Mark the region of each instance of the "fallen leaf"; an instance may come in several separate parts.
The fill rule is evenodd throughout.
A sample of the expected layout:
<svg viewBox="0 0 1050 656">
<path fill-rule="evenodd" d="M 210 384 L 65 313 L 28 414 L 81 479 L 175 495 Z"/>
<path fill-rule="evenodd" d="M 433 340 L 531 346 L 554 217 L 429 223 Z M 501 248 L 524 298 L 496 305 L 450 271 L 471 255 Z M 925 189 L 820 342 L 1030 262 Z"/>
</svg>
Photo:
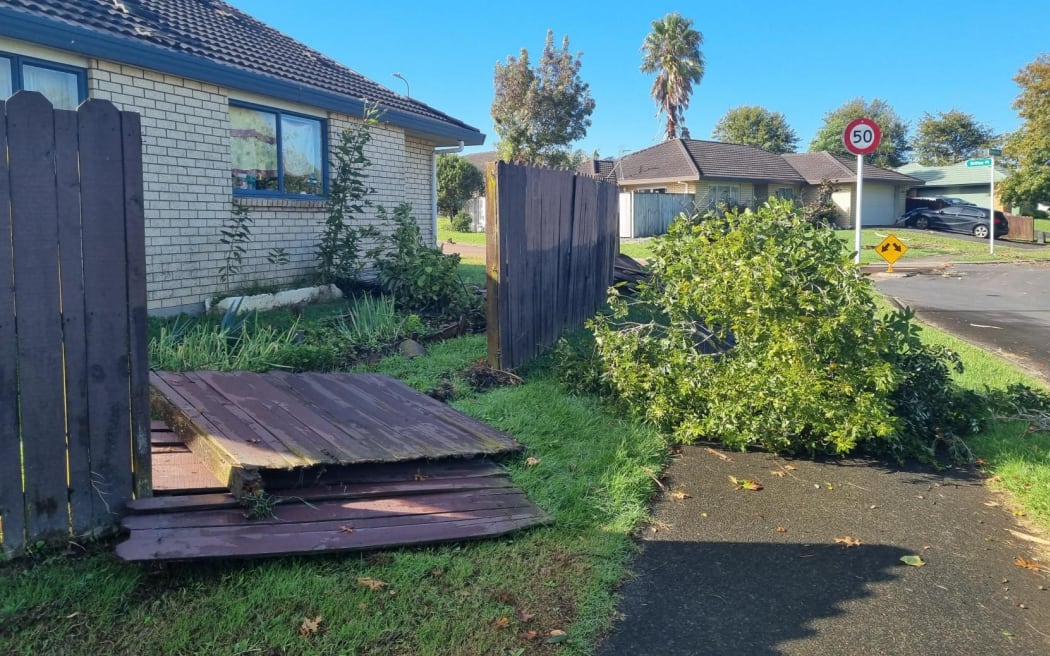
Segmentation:
<svg viewBox="0 0 1050 656">
<path fill-rule="evenodd" d="M 1021 517 L 1025 516 L 1025 512 L 1020 509 L 1016 509 L 1012 511 L 1012 514 L 1017 517 Z"/>
<path fill-rule="evenodd" d="M 998 502 L 994 501 L 986 501 L 983 505 L 990 507 L 998 507 L 1002 505 Z"/>
<path fill-rule="evenodd" d="M 1026 559 L 1021 556 L 1017 556 L 1013 562 L 1016 566 L 1036 572 L 1040 572 L 1042 568 L 1036 562 Z"/>
<path fill-rule="evenodd" d="M 784 465 L 784 469 L 788 471 L 794 471 L 798 468 L 792 465 Z"/>
<path fill-rule="evenodd" d="M 510 618 L 506 616 L 501 616 L 492 622 L 493 627 L 497 629 L 504 629 L 510 626 Z"/>
<path fill-rule="evenodd" d="M 780 533 L 786 533 L 787 529 L 786 528 L 782 526 L 778 526 L 775 530 Z"/>
<path fill-rule="evenodd" d="M 557 629 L 549 631 L 549 636 L 546 642 L 549 643 L 561 643 L 567 641 L 567 635 L 565 631 Z"/>
<path fill-rule="evenodd" d="M 691 497 L 691 495 L 683 491 L 679 490 L 675 490 L 670 493 L 671 498 L 675 500 L 683 500 Z"/>
<path fill-rule="evenodd" d="M 538 632 L 534 630 L 530 630 L 522 633 L 521 636 L 523 639 L 531 641 L 538 637 Z"/>
<path fill-rule="evenodd" d="M 525 461 L 526 466 L 531 467 L 538 465 L 542 459 L 530 456 Z"/>
<path fill-rule="evenodd" d="M 322 616 L 319 615 L 314 618 L 304 618 L 298 630 L 299 635 L 306 637 L 318 633 L 321 628 Z"/>
<path fill-rule="evenodd" d="M 834 538 L 834 543 L 839 544 L 843 544 L 847 548 L 856 547 L 861 545 L 861 541 L 858 539 L 851 536 L 846 535 L 844 536 L 839 536 Z"/>
<path fill-rule="evenodd" d="M 518 609 L 516 615 L 519 621 L 523 623 L 528 623 L 532 618 L 533 620 L 534 614 L 528 612 L 523 609 Z"/>
<path fill-rule="evenodd" d="M 508 591 L 504 589 L 500 589 L 495 591 L 492 595 L 493 600 L 506 605 L 514 605 L 515 601 L 513 595 Z"/>
<path fill-rule="evenodd" d="M 763 488 L 762 484 L 757 481 L 749 479 L 738 479 L 733 476 L 728 476 L 729 480 L 739 489 L 755 491 L 762 490 Z"/>
<path fill-rule="evenodd" d="M 347 525 L 343 525 L 339 527 L 340 532 L 345 533 L 351 533 L 353 532 L 353 528 L 351 526 Z"/>
<path fill-rule="evenodd" d="M 985 463 L 984 459 L 979 458 L 974 461 L 975 466 L 983 466 Z"/>
<path fill-rule="evenodd" d="M 900 557 L 900 561 L 907 565 L 915 567 L 923 567 L 926 563 L 922 559 L 922 558 L 916 555 L 908 555 Z"/>
<path fill-rule="evenodd" d="M 388 583 L 371 577 L 357 578 L 358 584 L 362 586 L 367 587 L 372 591 L 379 591 L 388 586 Z"/>
<path fill-rule="evenodd" d="M 709 453 L 717 457 L 725 462 L 732 462 L 733 460 L 731 457 L 714 449 L 708 447 L 704 449 Z"/>
<path fill-rule="evenodd" d="M 772 470 L 771 469 L 770 474 L 777 477 L 785 477 L 787 473 L 781 470 Z"/>
<path fill-rule="evenodd" d="M 443 570 L 437 569 L 433 569 L 430 573 L 433 578 L 441 578 L 444 574 Z"/>
<path fill-rule="evenodd" d="M 700 515 L 701 518 L 706 518 L 708 517 L 708 513 L 706 512 L 701 512 Z"/>
<path fill-rule="evenodd" d="M 825 482 L 825 485 L 826 489 L 830 490 L 834 490 L 834 486 L 833 484 L 829 482 Z"/>
</svg>

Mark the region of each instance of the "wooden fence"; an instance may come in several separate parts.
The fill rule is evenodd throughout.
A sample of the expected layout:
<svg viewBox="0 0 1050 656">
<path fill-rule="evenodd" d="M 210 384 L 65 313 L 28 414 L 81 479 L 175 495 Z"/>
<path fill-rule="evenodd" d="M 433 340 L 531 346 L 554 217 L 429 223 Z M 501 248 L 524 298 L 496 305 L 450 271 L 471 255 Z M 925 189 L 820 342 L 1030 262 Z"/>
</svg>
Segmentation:
<svg viewBox="0 0 1050 656">
<path fill-rule="evenodd" d="M 146 344 L 145 252 L 140 125 L 138 114 L 119 112 L 109 101 L 88 100 L 76 111 L 55 110 L 41 94 L 21 91 L 0 106 L 0 553 L 14 554 L 38 540 L 101 533 L 114 525 L 125 502 L 134 495 L 150 494 L 148 380 Z"/>
<path fill-rule="evenodd" d="M 504 370 L 523 364 L 551 346 L 565 330 L 580 327 L 605 301 L 608 287 L 612 284 L 615 259 L 618 253 L 617 185 L 564 171 L 547 170 L 495 162 L 487 166 L 488 353 L 490 365 Z"/>
<path fill-rule="evenodd" d="M 620 198 L 620 236 L 626 238 L 648 237 L 665 234 L 674 218 L 681 213 L 691 213 L 696 206 L 696 197 L 690 194 L 621 193 Z"/>
</svg>

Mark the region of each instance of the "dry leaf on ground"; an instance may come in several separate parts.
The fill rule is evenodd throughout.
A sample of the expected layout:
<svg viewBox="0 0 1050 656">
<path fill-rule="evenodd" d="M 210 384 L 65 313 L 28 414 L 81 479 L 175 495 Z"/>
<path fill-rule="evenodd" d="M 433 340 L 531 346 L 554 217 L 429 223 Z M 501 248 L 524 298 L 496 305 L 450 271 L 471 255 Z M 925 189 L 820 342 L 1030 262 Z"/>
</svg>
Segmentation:
<svg viewBox="0 0 1050 656">
<path fill-rule="evenodd" d="M 525 461 L 526 466 L 530 467 L 538 465 L 542 459 L 530 456 Z"/>
<path fill-rule="evenodd" d="M 763 489 L 762 484 L 755 480 L 747 479 L 739 479 L 733 476 L 728 476 L 729 480 L 739 489 L 758 491 Z"/>
<path fill-rule="evenodd" d="M 379 591 L 388 586 L 388 583 L 371 577 L 358 578 L 357 581 L 359 585 L 367 587 L 373 591 Z"/>
<path fill-rule="evenodd" d="M 339 527 L 340 532 L 345 533 L 351 533 L 354 531 L 353 530 L 352 526 L 347 525 L 343 525 Z"/>
<path fill-rule="evenodd" d="M 530 641 L 536 639 L 538 636 L 538 632 L 534 630 L 527 630 L 529 631 L 524 631 L 521 635 L 522 639 Z"/>
<path fill-rule="evenodd" d="M 565 642 L 567 638 L 567 635 L 565 631 L 557 629 L 549 631 L 549 636 L 546 642 L 549 643 L 558 643 Z"/>
<path fill-rule="evenodd" d="M 492 622 L 493 627 L 497 629 L 504 629 L 510 626 L 510 618 L 506 616 L 501 616 Z"/>
<path fill-rule="evenodd" d="M 299 635 L 306 637 L 318 633 L 321 629 L 322 616 L 319 615 L 314 618 L 304 618 L 298 630 Z"/>
<path fill-rule="evenodd" d="M 792 465 L 784 465 L 784 469 L 788 471 L 794 471 L 798 468 Z"/>
<path fill-rule="evenodd" d="M 517 609 L 516 615 L 519 621 L 526 623 L 533 619 L 535 615 L 526 611 L 523 609 Z"/>
<path fill-rule="evenodd" d="M 787 473 L 781 470 L 772 470 L 771 469 L 770 474 L 776 477 L 785 477 Z"/>
<path fill-rule="evenodd" d="M 843 544 L 847 548 L 860 546 L 861 542 L 860 540 L 851 536 L 846 535 L 844 536 L 838 536 L 834 538 L 834 543 L 839 544 Z"/>
<path fill-rule="evenodd" d="M 780 533 L 786 533 L 787 529 L 786 528 L 782 526 L 778 526 L 775 530 Z"/>
<path fill-rule="evenodd" d="M 1021 556 L 1017 556 L 1013 562 L 1016 566 L 1033 571 L 1038 572 L 1042 569 L 1039 564 L 1033 561 L 1027 559 Z"/>
<path fill-rule="evenodd" d="M 675 490 L 670 493 L 671 498 L 675 500 L 683 500 L 691 497 L 691 495 L 683 491 L 679 490 Z"/>
</svg>

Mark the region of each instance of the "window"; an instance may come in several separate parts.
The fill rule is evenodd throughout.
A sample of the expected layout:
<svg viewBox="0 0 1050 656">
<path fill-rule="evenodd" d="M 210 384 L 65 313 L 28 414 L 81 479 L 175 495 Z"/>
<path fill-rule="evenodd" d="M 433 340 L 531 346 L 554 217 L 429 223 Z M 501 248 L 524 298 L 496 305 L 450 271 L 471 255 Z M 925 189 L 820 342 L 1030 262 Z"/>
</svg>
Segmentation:
<svg viewBox="0 0 1050 656">
<path fill-rule="evenodd" d="M 75 109 L 78 104 L 86 99 L 86 77 L 83 69 L 11 54 L 0 54 L 0 99 L 6 99 L 18 90 L 38 91 L 44 95 L 56 109 Z"/>
<path fill-rule="evenodd" d="M 793 188 L 777 188 L 775 191 L 775 197 L 779 199 L 794 200 Z"/>
<path fill-rule="evenodd" d="M 709 197 L 712 204 L 719 204 L 724 203 L 732 205 L 739 204 L 739 186 L 735 185 L 711 185 L 709 193 Z"/>
<path fill-rule="evenodd" d="M 243 104 L 230 104 L 231 180 L 234 193 L 250 195 L 300 195 L 321 196 L 325 189 L 325 150 L 324 145 L 325 121 L 269 108 Z"/>
</svg>

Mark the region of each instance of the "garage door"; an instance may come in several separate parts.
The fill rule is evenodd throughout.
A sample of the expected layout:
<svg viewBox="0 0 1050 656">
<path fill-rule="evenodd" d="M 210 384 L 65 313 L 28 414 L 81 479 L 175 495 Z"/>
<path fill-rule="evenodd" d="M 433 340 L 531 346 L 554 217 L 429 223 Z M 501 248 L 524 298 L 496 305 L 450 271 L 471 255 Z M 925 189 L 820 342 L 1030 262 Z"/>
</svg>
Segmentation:
<svg viewBox="0 0 1050 656">
<path fill-rule="evenodd" d="M 863 209 L 862 222 L 864 226 L 893 225 L 896 219 L 895 200 L 895 188 L 891 185 L 866 183 L 863 189 Z"/>
</svg>

